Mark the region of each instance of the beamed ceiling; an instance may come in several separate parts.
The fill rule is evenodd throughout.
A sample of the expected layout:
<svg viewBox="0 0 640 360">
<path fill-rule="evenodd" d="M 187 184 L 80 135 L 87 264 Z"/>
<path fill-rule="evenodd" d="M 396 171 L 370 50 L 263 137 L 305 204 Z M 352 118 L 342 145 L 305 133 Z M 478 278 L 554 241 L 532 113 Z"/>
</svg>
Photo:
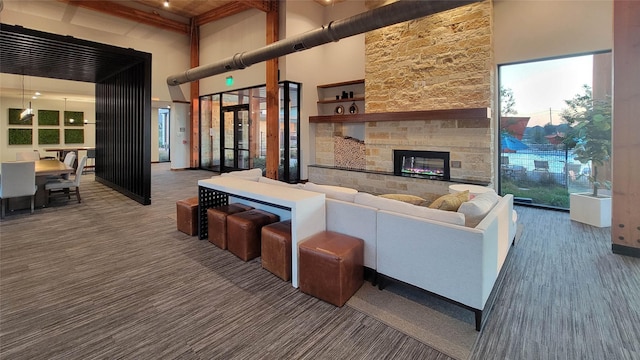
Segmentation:
<svg viewBox="0 0 640 360">
<path fill-rule="evenodd" d="M 126 49 L 86 41 L 72 37 L 46 33 L 17 26 L 1 24 L 0 32 L 0 73 L 21 75 L 95 83 L 118 72 L 138 61 L 131 58 Z M 163 7 L 164 0 L 114 0 L 106 1 L 84 0 L 57 0 L 57 1 L 119 17 L 171 31 L 190 34 L 190 24 L 201 25 L 243 12 L 250 9 L 256 9 L 267 12 L 273 10 L 278 1 L 266 0 L 169 0 L 170 7 Z M 342 0 L 312 0 L 323 5 L 328 5 Z"/>
<path fill-rule="evenodd" d="M 0 24 L 0 73 L 96 83 L 138 62 L 139 59 L 132 58 L 128 49 L 86 41 L 72 37 L 47 33 L 12 25 Z M 251 0 L 234 1 L 224 0 L 171 0 L 168 8 L 163 6 L 163 0 L 107 1 L 83 0 L 57 0 L 57 1 L 150 25 L 167 30 L 188 34 L 191 20 L 198 25 L 224 18 L 253 8 L 268 12 L 276 3 L 271 1 Z"/>
</svg>

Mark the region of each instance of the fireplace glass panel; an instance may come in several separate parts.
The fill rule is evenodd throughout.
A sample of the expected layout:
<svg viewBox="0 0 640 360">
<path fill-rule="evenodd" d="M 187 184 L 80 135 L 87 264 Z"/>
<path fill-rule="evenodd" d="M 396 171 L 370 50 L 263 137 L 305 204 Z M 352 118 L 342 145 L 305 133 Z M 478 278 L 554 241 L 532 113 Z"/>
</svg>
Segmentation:
<svg viewBox="0 0 640 360">
<path fill-rule="evenodd" d="M 444 176 L 444 159 L 437 159 L 408 156 L 403 156 L 401 173 L 411 176 L 414 175 L 421 177 L 434 178 L 440 178 Z"/>
<path fill-rule="evenodd" d="M 401 150 L 394 150 L 394 174 L 400 176 L 405 176 L 416 177 L 434 180 L 450 180 L 449 152 L 427 151 Z"/>
</svg>

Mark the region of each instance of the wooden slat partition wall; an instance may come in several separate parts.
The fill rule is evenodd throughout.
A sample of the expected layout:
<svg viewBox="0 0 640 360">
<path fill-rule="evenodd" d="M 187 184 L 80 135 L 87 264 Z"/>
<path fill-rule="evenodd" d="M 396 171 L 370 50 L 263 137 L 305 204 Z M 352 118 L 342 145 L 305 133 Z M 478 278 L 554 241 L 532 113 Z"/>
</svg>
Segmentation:
<svg viewBox="0 0 640 360">
<path fill-rule="evenodd" d="M 145 60 L 96 84 L 96 165 L 95 172 L 96 180 L 124 194 L 142 204 L 146 205 L 151 204 L 151 57 L 149 53 Z"/>
</svg>

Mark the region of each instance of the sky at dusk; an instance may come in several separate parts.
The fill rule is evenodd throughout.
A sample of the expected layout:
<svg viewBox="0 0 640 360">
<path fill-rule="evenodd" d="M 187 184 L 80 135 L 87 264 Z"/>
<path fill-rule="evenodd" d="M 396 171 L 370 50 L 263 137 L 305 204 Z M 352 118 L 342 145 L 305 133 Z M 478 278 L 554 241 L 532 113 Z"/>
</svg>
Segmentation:
<svg viewBox="0 0 640 360">
<path fill-rule="evenodd" d="M 583 84 L 592 85 L 593 55 L 582 56 L 502 66 L 500 68 L 500 87 L 509 88 L 514 92 L 516 116 L 531 117 L 527 126 L 532 127 L 538 125 L 543 126 L 551 122 L 555 125 L 562 123 L 560 112 L 567 107 L 564 101 L 572 98 L 577 94 L 582 93 Z"/>
</svg>

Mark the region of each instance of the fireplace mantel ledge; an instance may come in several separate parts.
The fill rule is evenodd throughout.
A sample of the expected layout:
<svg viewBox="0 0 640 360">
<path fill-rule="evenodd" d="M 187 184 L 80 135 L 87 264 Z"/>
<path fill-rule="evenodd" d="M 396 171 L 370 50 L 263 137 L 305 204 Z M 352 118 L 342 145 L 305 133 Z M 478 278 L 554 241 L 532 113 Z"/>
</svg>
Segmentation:
<svg viewBox="0 0 640 360">
<path fill-rule="evenodd" d="M 391 112 L 333 115 L 309 116 L 309 123 L 336 123 L 359 122 L 399 121 L 432 120 L 491 120 L 491 108 L 469 108 L 467 109 L 426 110 L 422 111 Z"/>
</svg>

